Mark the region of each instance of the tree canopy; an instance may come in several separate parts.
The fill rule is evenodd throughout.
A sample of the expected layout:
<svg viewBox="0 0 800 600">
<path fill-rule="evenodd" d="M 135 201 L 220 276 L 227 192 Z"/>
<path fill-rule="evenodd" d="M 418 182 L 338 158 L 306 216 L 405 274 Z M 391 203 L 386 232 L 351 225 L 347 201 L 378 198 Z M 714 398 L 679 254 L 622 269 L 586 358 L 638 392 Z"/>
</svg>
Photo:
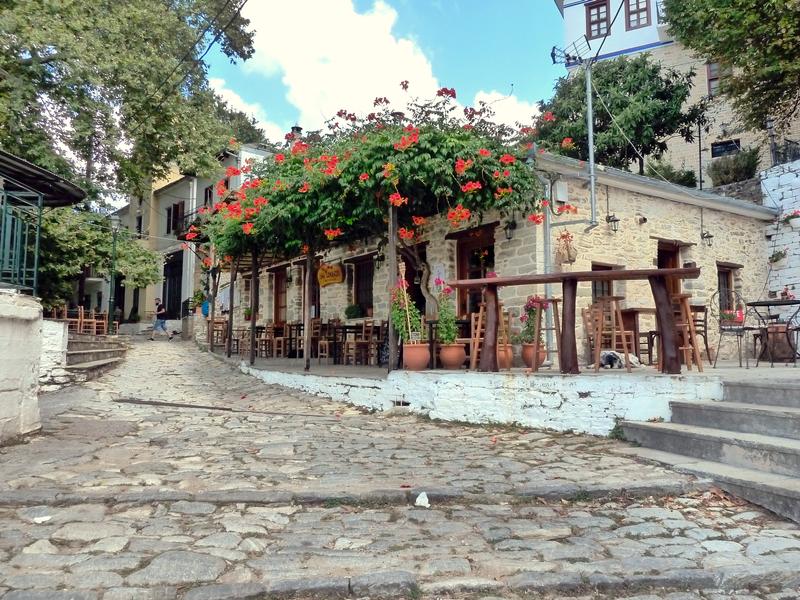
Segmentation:
<svg viewBox="0 0 800 600">
<path fill-rule="evenodd" d="M 0 7 L 0 111 L 0 144 L 6 149 L 87 187 L 93 200 L 104 190 L 139 192 L 176 162 L 184 170 L 209 174 L 219 168 L 215 157 L 230 136 L 229 119 L 221 119 L 219 101 L 207 85 L 206 66 L 201 57 L 206 47 L 215 41 L 231 60 L 247 59 L 252 53 L 252 32 L 248 30 L 248 21 L 238 14 L 237 4 L 226 0 L 139 0 L 130 3 L 113 0 L 6 0 Z"/>
<path fill-rule="evenodd" d="M 677 135 L 691 142 L 699 124 L 706 125 L 705 102 L 684 108 L 692 89 L 693 72 L 682 73 L 672 69 L 664 69 L 646 54 L 633 58 L 623 57 L 597 63 L 593 66 L 593 82 L 597 92 L 593 94 L 595 133 L 595 158 L 600 163 L 628 170 L 631 162 L 638 161 L 640 174 L 644 172 L 644 161 L 638 157 L 636 150 L 645 157 L 660 158 L 666 150 L 670 138 Z M 586 72 L 582 69 L 558 80 L 552 100 L 542 102 L 542 112 L 538 125 L 540 139 L 544 147 L 556 152 L 584 160 L 588 160 L 588 136 L 586 120 Z M 610 111 L 605 110 L 596 93 L 600 95 Z M 616 123 L 624 132 L 624 136 L 611 119 L 610 110 Z"/>
<path fill-rule="evenodd" d="M 778 125 L 786 125 L 796 117 L 800 105 L 800 8 L 796 0 L 665 0 L 665 9 L 671 32 L 679 41 L 709 61 L 718 62 L 732 70 L 721 82 L 721 90 L 733 100 L 734 106 L 747 124 L 754 128 L 763 128 L 768 117 L 772 117 Z"/>
</svg>

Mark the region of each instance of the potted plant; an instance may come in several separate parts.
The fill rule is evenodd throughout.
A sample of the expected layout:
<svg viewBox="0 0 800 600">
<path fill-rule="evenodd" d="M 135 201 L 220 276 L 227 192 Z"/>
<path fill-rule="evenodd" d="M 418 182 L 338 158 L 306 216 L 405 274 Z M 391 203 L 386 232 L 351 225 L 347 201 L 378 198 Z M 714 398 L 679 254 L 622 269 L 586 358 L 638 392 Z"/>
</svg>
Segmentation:
<svg viewBox="0 0 800 600">
<path fill-rule="evenodd" d="M 394 327 L 403 343 L 403 365 L 406 370 L 419 371 L 426 369 L 430 360 L 430 352 L 427 344 L 423 343 L 422 321 L 420 313 L 409 297 L 407 290 L 408 282 L 401 277 L 391 292 L 391 301 L 390 316 Z"/>
<path fill-rule="evenodd" d="M 781 218 L 781 222 L 792 227 L 792 229 L 796 230 L 800 229 L 800 210 L 794 210 L 794 211 L 787 213 Z"/>
<path fill-rule="evenodd" d="M 363 315 L 362 311 L 360 306 L 356 304 L 351 304 L 346 307 L 345 312 L 345 319 L 354 319 L 362 317 Z"/>
<path fill-rule="evenodd" d="M 538 311 L 547 309 L 549 305 L 544 299 L 538 296 L 529 296 L 523 308 L 523 313 L 519 319 L 522 324 L 522 328 L 519 334 L 515 336 L 514 342 L 522 344 L 522 357 L 525 364 L 528 368 L 534 368 L 534 359 L 536 362 L 536 367 L 540 366 L 546 359 L 546 352 L 543 346 L 543 333 L 541 329 L 538 333 L 538 340 L 535 331 Z"/>
<path fill-rule="evenodd" d="M 769 257 L 768 261 L 773 267 L 782 265 L 788 255 L 788 249 L 785 248 L 781 250 L 777 250 Z"/>
<path fill-rule="evenodd" d="M 565 229 L 556 237 L 556 261 L 560 264 L 574 264 L 577 258 L 577 250 L 574 245 L 574 235 Z"/>
<path fill-rule="evenodd" d="M 191 299 L 191 305 L 196 314 L 198 313 L 202 305 L 205 300 L 205 294 L 202 290 L 198 289 L 194 293 Z"/>
<path fill-rule="evenodd" d="M 244 307 L 244 318 L 246 321 L 250 321 L 252 316 L 252 310 L 250 307 L 246 307 L 245 309 Z"/>
<path fill-rule="evenodd" d="M 441 279 L 436 277 L 435 284 L 438 289 L 438 301 L 439 307 L 437 329 L 437 336 L 439 343 L 439 359 L 444 369 L 458 370 L 462 367 L 466 359 L 465 343 L 456 343 L 457 334 L 456 317 L 455 309 L 452 299 L 453 290 Z"/>
<path fill-rule="evenodd" d="M 720 311 L 720 323 L 721 327 L 740 327 L 744 321 L 744 312 L 741 307 L 734 309 L 724 309 Z"/>
</svg>

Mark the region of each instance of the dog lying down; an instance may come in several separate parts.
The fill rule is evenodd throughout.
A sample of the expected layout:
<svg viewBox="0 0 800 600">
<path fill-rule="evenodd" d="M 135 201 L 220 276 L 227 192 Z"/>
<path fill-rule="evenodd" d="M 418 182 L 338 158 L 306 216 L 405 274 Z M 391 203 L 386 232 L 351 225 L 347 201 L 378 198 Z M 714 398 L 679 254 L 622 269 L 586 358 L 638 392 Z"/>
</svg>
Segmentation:
<svg viewBox="0 0 800 600">
<path fill-rule="evenodd" d="M 625 359 L 624 354 L 616 351 L 602 351 L 600 357 L 600 366 L 606 369 L 612 369 L 616 368 L 620 369 L 625 368 Z M 632 367 L 641 367 L 641 364 L 636 355 L 631 353 L 629 356 L 630 363 Z"/>
</svg>

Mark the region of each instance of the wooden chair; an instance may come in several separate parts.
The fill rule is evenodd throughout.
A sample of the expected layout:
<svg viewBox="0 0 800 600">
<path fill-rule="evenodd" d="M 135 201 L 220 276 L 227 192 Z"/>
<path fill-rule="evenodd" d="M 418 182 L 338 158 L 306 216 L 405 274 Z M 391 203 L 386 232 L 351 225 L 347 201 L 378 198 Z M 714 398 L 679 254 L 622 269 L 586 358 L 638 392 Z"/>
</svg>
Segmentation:
<svg viewBox="0 0 800 600">
<path fill-rule="evenodd" d="M 470 349 L 470 370 L 476 370 L 478 363 L 480 350 L 485 335 L 484 304 L 481 304 L 477 313 L 471 313 L 471 320 Z"/>
<path fill-rule="evenodd" d="M 278 358 L 283 358 L 287 356 L 287 324 L 283 323 L 274 325 L 274 332 L 272 340 L 273 353 L 273 357 Z M 278 335 L 278 331 L 280 331 L 280 335 Z"/>
<path fill-rule="evenodd" d="M 267 324 L 263 334 L 257 338 L 257 353 L 259 357 L 266 358 L 270 358 L 272 355 L 274 332 L 274 326 Z"/>
<path fill-rule="evenodd" d="M 698 346 L 694 319 L 689 301 L 692 296 L 690 293 L 672 294 L 671 299 L 676 309 L 676 328 L 681 337 L 680 345 L 678 349 L 684 353 L 684 361 L 689 371 L 692 367 L 692 361 L 693 359 L 699 371 L 703 372 L 702 358 Z"/>
<path fill-rule="evenodd" d="M 555 334 L 556 346 L 556 353 L 560 360 L 560 335 L 561 329 L 558 308 L 559 299 L 551 298 L 542 299 L 542 304 L 548 304 L 553 312 L 554 325 L 553 329 Z M 542 317 L 544 312 L 541 307 L 536 312 L 536 322 L 534 326 L 534 339 L 538 340 L 543 329 L 542 324 Z M 540 367 L 538 358 L 539 354 L 538 349 L 534 352 L 534 359 L 532 371 L 537 373 Z"/>
<path fill-rule="evenodd" d="M 88 312 L 88 314 L 81 308 L 82 313 L 83 315 L 81 320 L 80 331 L 83 334 L 96 335 L 97 325 L 98 321 L 95 316 L 95 313 L 93 309 Z"/>
<path fill-rule="evenodd" d="M 95 331 L 96 335 L 108 335 L 108 316 L 106 312 L 101 312 L 96 315 L 96 322 Z"/>
<path fill-rule="evenodd" d="M 595 372 L 599 372 L 602 349 L 606 343 L 609 349 L 616 351 L 620 342 L 625 358 L 626 371 L 631 372 L 630 352 L 633 350 L 634 344 L 633 332 L 626 331 L 623 324 L 620 303 L 625 298 L 620 296 L 599 297 L 596 303 L 590 306 L 590 317 L 593 335 L 593 347 Z"/>
<path fill-rule="evenodd" d="M 368 364 L 370 353 L 370 347 L 373 343 L 374 321 L 365 319 L 362 323 L 362 330 L 360 334 L 354 335 L 353 339 L 348 339 L 345 343 L 345 364 L 350 364 L 351 359 L 353 365 L 357 364 L 359 360 L 364 364 Z"/>
<path fill-rule="evenodd" d="M 695 332 L 696 337 L 701 338 L 704 344 L 708 363 L 711 364 L 712 360 L 708 340 L 708 308 L 704 305 L 691 305 L 692 320 L 694 324 Z"/>
<path fill-rule="evenodd" d="M 63 313 L 64 317 L 63 320 L 68 324 L 68 333 L 81 333 L 82 324 L 83 316 L 83 307 L 78 307 L 75 313 L 76 317 L 70 317 L 67 309 L 65 304 Z"/>
<path fill-rule="evenodd" d="M 220 319 L 216 319 L 212 322 L 209 322 L 210 337 L 209 337 L 212 349 L 225 346 L 227 335 L 227 321 Z"/>
</svg>

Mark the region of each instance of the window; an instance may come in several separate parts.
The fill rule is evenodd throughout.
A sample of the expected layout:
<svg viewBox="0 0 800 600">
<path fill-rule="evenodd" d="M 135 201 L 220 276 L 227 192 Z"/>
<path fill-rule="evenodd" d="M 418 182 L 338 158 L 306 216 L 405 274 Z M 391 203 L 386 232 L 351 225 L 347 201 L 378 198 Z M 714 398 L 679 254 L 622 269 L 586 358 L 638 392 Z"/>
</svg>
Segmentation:
<svg viewBox="0 0 800 600">
<path fill-rule="evenodd" d="M 739 138 L 734 140 L 728 140 L 720 142 L 713 142 L 711 148 L 712 158 L 715 158 L 732 155 L 738 153 L 741 149 L 741 144 Z"/>
<path fill-rule="evenodd" d="M 275 323 L 285 323 L 287 316 L 287 273 L 285 268 L 274 273 L 274 292 L 273 317 Z"/>
<path fill-rule="evenodd" d="M 609 5 L 609 0 L 603 0 L 599 2 L 593 2 L 586 5 L 587 37 L 593 39 L 605 36 L 609 31 L 610 24 Z"/>
<path fill-rule="evenodd" d="M 184 216 L 184 211 L 185 203 L 186 202 L 182 201 L 178 203 L 172 205 L 172 230 L 177 233 L 181 230 L 183 220 Z"/>
<path fill-rule="evenodd" d="M 660 25 L 666 24 L 667 20 L 666 18 L 666 14 L 663 3 L 663 0 L 656 0 L 657 19 L 657 23 Z"/>
<path fill-rule="evenodd" d="M 250 307 L 251 287 L 251 278 L 242 278 L 242 285 L 240 293 L 241 302 L 242 306 L 246 307 Z"/>
<path fill-rule="evenodd" d="M 651 25 L 650 16 L 650 9 L 649 0 L 625 0 L 626 22 L 626 30 L 633 30 Z"/>
<path fill-rule="evenodd" d="M 354 283 L 353 298 L 354 304 L 358 305 L 361 309 L 363 314 L 367 314 L 367 311 L 373 309 L 373 286 L 374 264 L 371 256 L 368 259 L 354 263 Z"/>
<path fill-rule="evenodd" d="M 719 63 L 713 62 L 715 63 L 707 63 L 707 73 L 708 95 L 712 97 L 719 95 L 720 79 L 720 71 L 721 71 Z"/>
<path fill-rule="evenodd" d="M 592 281 L 592 301 L 593 303 L 597 302 L 600 297 L 608 297 L 613 295 L 613 281 Z M 612 266 L 592 263 L 591 268 L 592 271 L 606 271 L 615 269 Z"/>
<path fill-rule="evenodd" d="M 210 206 L 213 202 L 213 186 L 207 186 L 204 190 L 204 201 L 203 206 Z"/>
<path fill-rule="evenodd" d="M 166 212 L 166 233 L 168 234 L 172 232 L 173 218 L 172 214 L 173 210 L 172 207 L 167 207 Z"/>
<path fill-rule="evenodd" d="M 727 267 L 717 266 L 718 284 L 719 308 L 721 311 L 730 310 L 735 310 L 733 294 L 733 270 Z"/>
</svg>

